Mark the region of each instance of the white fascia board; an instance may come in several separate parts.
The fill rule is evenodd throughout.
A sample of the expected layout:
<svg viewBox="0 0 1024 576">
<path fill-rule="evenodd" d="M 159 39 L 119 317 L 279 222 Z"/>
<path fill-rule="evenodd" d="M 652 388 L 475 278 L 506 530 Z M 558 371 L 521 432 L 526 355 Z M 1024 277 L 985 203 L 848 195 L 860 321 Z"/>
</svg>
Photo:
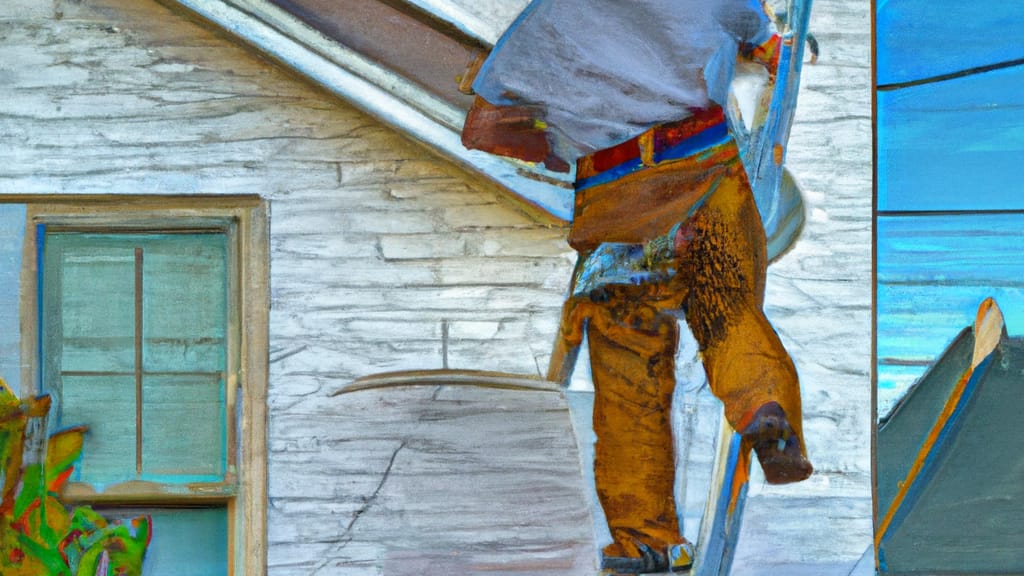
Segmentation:
<svg viewBox="0 0 1024 576">
<path fill-rule="evenodd" d="M 408 4 L 450 24 L 462 32 L 487 46 L 493 46 L 517 14 L 528 4 L 528 0 L 472 0 L 475 10 L 467 9 L 464 1 L 450 0 L 403 0 Z M 492 18 L 485 18 L 484 14 L 497 15 Z"/>
<path fill-rule="evenodd" d="M 568 180 L 527 165 L 478 151 L 468 150 L 461 144 L 461 130 L 464 119 L 463 112 L 402 77 L 317 31 L 289 13 L 264 0 L 173 0 L 178 4 L 263 51 L 314 82 L 392 127 L 430 146 L 457 163 L 477 172 L 511 192 L 517 198 L 563 221 L 570 221 L 572 216 L 573 192 Z"/>
</svg>

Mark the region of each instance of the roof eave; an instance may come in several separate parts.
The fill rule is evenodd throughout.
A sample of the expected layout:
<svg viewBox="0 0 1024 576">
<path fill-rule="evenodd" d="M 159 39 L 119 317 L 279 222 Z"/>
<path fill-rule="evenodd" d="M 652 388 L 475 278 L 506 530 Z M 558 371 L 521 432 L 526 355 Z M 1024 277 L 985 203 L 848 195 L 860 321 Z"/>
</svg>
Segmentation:
<svg viewBox="0 0 1024 576">
<path fill-rule="evenodd" d="M 460 136 L 465 113 L 416 84 L 322 34 L 286 11 L 265 0 L 168 0 L 209 21 L 379 120 L 508 191 L 513 199 L 523 203 L 527 209 L 563 222 L 571 220 L 573 196 L 570 181 L 536 167 L 464 148 Z"/>
</svg>

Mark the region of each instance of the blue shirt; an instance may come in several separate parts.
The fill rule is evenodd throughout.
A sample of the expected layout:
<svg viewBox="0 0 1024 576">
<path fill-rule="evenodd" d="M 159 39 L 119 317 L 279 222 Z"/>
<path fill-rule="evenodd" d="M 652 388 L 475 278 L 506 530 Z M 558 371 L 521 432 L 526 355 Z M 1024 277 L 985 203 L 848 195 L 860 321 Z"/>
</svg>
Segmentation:
<svg viewBox="0 0 1024 576">
<path fill-rule="evenodd" d="M 476 93 L 494 105 L 535 105 L 548 125 L 555 153 L 570 160 L 630 139 L 652 125 L 687 118 L 689 109 L 726 104 L 739 45 L 761 44 L 775 31 L 758 0 L 534 0 L 502 36 L 477 76 L 473 86 Z"/>
</svg>

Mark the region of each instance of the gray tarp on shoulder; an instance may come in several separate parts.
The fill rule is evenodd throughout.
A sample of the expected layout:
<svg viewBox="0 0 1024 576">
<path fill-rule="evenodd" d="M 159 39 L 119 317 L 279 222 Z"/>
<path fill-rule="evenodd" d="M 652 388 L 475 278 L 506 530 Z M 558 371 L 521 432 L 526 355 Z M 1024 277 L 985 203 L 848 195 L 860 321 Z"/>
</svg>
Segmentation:
<svg viewBox="0 0 1024 576">
<path fill-rule="evenodd" d="M 504 34 L 477 76 L 473 89 L 492 104 L 532 104 L 543 108 L 558 155 L 568 159 L 607 147 L 634 136 L 653 124 L 686 118 L 689 108 L 725 103 L 739 43 L 760 44 L 774 32 L 758 0 L 534 0 Z"/>
</svg>

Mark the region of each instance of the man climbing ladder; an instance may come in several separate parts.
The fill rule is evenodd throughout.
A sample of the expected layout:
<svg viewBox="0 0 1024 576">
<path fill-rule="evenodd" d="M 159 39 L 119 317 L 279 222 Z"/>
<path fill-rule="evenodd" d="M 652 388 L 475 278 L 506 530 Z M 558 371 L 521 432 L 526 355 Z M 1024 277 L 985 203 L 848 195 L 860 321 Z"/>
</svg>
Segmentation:
<svg viewBox="0 0 1024 576">
<path fill-rule="evenodd" d="M 574 219 L 568 242 L 580 253 L 548 378 L 566 382 L 584 333 L 588 339 L 594 384 L 595 481 L 614 542 L 602 550 L 605 567 L 638 573 L 687 568 L 692 560 L 692 549 L 680 533 L 674 497 L 675 465 L 670 422 L 680 313 L 697 339 L 711 390 L 724 402 L 726 419 L 756 453 L 769 483 L 802 481 L 811 474 L 802 439 L 799 385 L 794 365 L 762 311 L 767 261 L 764 231 L 743 163 L 723 112 L 737 54 L 764 64 L 773 75 L 781 43 L 763 6 L 755 0 L 657 0 L 637 3 L 608 0 L 534 0 L 498 43 L 472 83 L 477 97 L 464 125 L 463 142 L 469 147 L 545 164 L 559 171 L 576 162 Z"/>
</svg>

